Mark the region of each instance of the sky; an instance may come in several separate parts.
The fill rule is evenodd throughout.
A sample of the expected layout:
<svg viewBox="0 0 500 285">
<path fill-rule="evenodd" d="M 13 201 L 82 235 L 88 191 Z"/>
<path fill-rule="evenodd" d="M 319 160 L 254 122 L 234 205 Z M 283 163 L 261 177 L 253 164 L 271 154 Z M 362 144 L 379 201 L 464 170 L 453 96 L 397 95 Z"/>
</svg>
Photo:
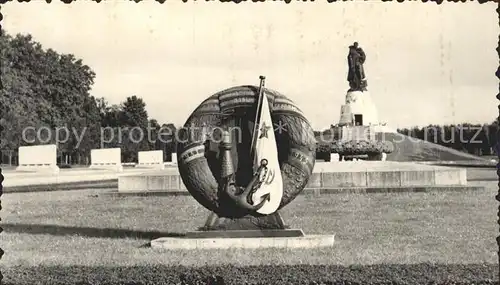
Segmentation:
<svg viewBox="0 0 500 285">
<path fill-rule="evenodd" d="M 67 5 L 57 1 L 47 5 L 44 1 L 26 3 L 10 2 L 2 6 L 3 26 L 9 34 L 30 34 L 46 48 L 51 48 L 61 53 L 72 53 L 95 71 L 96 77 L 91 94 L 117 104 L 134 94 L 145 99 L 148 114 L 162 123 L 184 124 L 190 113 L 208 96 L 233 86 L 259 83 L 259 75 L 266 75 L 266 86 L 287 96 L 301 108 L 315 129 L 323 129 L 337 123 L 348 86 L 346 79 L 348 46 L 357 40 L 366 53 L 365 71 L 368 82 L 368 89 L 378 110 L 380 120 L 393 127 L 423 126 L 429 124 L 488 123 L 498 116 L 497 101 L 498 81 L 494 74 L 499 61 L 495 50 L 500 30 L 494 3 L 480 4 L 473 2 L 455 4 L 446 2 L 441 5 L 420 2 L 390 3 L 357 1 L 329 3 L 325 1 L 303 2 L 228 3 L 197 1 L 183 2 L 169 0 L 164 4 L 146 0 L 139 3 L 128 1 L 104 1 L 100 3 L 80 1 Z"/>
</svg>

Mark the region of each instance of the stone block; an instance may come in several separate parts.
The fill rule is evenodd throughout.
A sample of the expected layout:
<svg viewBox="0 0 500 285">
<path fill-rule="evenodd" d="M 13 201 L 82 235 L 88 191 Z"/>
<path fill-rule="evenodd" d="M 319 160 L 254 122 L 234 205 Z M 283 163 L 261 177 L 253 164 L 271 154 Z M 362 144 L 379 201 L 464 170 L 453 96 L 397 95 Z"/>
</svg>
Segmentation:
<svg viewBox="0 0 500 285">
<path fill-rule="evenodd" d="M 57 145 L 38 145 L 36 146 L 25 146 L 19 147 L 19 165 L 16 169 L 16 171 L 47 172 L 53 174 L 59 174 L 59 168 L 57 165 Z"/>
<path fill-rule="evenodd" d="M 467 185 L 467 178 L 466 169 L 451 168 L 447 169 L 443 167 L 443 168 L 435 170 L 435 184 L 438 185 Z"/>
<path fill-rule="evenodd" d="M 119 172 L 123 172 L 123 167 L 121 163 L 121 148 L 110 148 L 106 149 L 91 149 L 91 163 L 90 168 L 95 169 L 102 169 L 111 170 Z"/>
<path fill-rule="evenodd" d="M 321 174 L 319 173 L 312 173 L 306 186 L 306 188 L 321 188 L 322 186 L 322 181 Z"/>
<path fill-rule="evenodd" d="M 366 187 L 379 187 L 384 186 L 388 187 L 395 186 L 401 186 L 401 172 L 397 171 L 367 171 L 366 174 L 367 183 Z"/>
<path fill-rule="evenodd" d="M 163 160 L 163 151 L 161 150 L 155 150 L 153 151 L 144 151 L 138 152 L 138 163 L 136 167 L 148 168 L 163 169 L 165 168 Z"/>
<path fill-rule="evenodd" d="M 146 191 L 147 189 L 147 181 L 144 176 L 136 175 L 125 175 L 121 176 L 118 176 L 118 191 L 122 192 L 137 191 Z"/>
<path fill-rule="evenodd" d="M 350 187 L 366 187 L 367 179 L 366 172 L 325 172 L 321 174 L 321 178 L 322 188 Z"/>
<path fill-rule="evenodd" d="M 427 185 L 435 185 L 435 178 L 434 171 L 422 170 L 421 171 L 417 170 L 415 171 L 402 171 L 401 174 L 401 186 L 406 186 Z"/>
</svg>

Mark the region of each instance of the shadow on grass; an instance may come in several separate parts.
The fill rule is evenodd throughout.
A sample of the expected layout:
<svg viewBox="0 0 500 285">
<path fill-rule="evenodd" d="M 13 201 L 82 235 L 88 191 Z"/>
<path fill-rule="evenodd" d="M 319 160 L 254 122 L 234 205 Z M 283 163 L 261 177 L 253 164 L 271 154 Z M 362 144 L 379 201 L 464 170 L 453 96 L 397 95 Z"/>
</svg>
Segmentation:
<svg viewBox="0 0 500 285">
<path fill-rule="evenodd" d="M 0 224 L 4 232 L 9 233 L 45 234 L 59 236 L 64 236 L 75 235 L 88 237 L 105 238 L 113 238 L 120 239 L 125 238 L 148 239 L 155 239 L 161 237 L 182 237 L 186 235 L 179 233 L 152 231 L 145 231 L 121 229 L 109 228 L 74 227 L 69 226 L 34 224 Z"/>
</svg>

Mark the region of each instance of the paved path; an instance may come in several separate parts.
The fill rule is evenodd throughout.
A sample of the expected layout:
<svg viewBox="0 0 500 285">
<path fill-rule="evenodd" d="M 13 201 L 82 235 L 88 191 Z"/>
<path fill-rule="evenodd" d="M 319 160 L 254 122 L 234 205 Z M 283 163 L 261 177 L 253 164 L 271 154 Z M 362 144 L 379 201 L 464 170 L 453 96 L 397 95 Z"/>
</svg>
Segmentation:
<svg viewBox="0 0 500 285">
<path fill-rule="evenodd" d="M 58 175 L 52 174 L 32 172 L 27 172 L 5 171 L 3 174 L 5 179 L 2 185 L 6 187 L 13 186 L 39 185 L 48 184 L 53 184 L 77 182 L 85 182 L 118 179 L 119 175 L 135 174 L 153 171 L 155 170 L 140 168 L 124 168 L 123 172 L 120 173 L 108 170 L 86 169 L 76 168 L 78 169 L 61 169 Z"/>
</svg>

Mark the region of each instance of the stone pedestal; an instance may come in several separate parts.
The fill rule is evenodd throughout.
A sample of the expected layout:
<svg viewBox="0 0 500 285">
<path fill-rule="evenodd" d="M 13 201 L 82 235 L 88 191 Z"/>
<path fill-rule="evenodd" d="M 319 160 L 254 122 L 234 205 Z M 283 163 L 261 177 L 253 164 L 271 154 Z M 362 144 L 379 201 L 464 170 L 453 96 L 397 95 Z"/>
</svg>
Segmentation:
<svg viewBox="0 0 500 285">
<path fill-rule="evenodd" d="M 34 172 L 45 173 L 53 175 L 57 175 L 60 173 L 60 169 L 57 165 L 41 164 L 31 164 L 29 165 L 19 165 L 16 169 L 16 171 L 23 172 Z"/>
<path fill-rule="evenodd" d="M 210 214 L 205 225 L 200 230 L 186 233 L 184 237 L 168 237 L 155 239 L 151 241 L 151 247 L 159 249 L 180 250 L 203 249 L 255 249 L 278 248 L 310 248 L 331 247 L 334 245 L 335 235 L 317 235 L 305 236 L 301 229 L 288 229 L 283 220 L 278 212 L 270 215 L 258 217 L 248 216 L 236 219 L 219 218 L 213 213 Z"/>
<path fill-rule="evenodd" d="M 362 91 L 348 91 L 345 100 L 345 104 L 341 106 L 341 113 L 339 123 L 339 125 L 343 126 L 348 125 L 361 125 L 366 126 L 379 124 L 378 115 L 377 110 L 371 98 L 370 93 L 366 90 Z"/>
<path fill-rule="evenodd" d="M 258 217 L 250 216 L 246 216 L 239 218 L 232 219 L 228 218 L 222 218 L 213 213 L 210 214 L 204 226 L 197 231 L 187 233 L 186 238 L 243 238 L 266 237 L 301 237 L 305 234 L 299 229 L 288 229 L 278 211 L 272 214 Z"/>
</svg>

